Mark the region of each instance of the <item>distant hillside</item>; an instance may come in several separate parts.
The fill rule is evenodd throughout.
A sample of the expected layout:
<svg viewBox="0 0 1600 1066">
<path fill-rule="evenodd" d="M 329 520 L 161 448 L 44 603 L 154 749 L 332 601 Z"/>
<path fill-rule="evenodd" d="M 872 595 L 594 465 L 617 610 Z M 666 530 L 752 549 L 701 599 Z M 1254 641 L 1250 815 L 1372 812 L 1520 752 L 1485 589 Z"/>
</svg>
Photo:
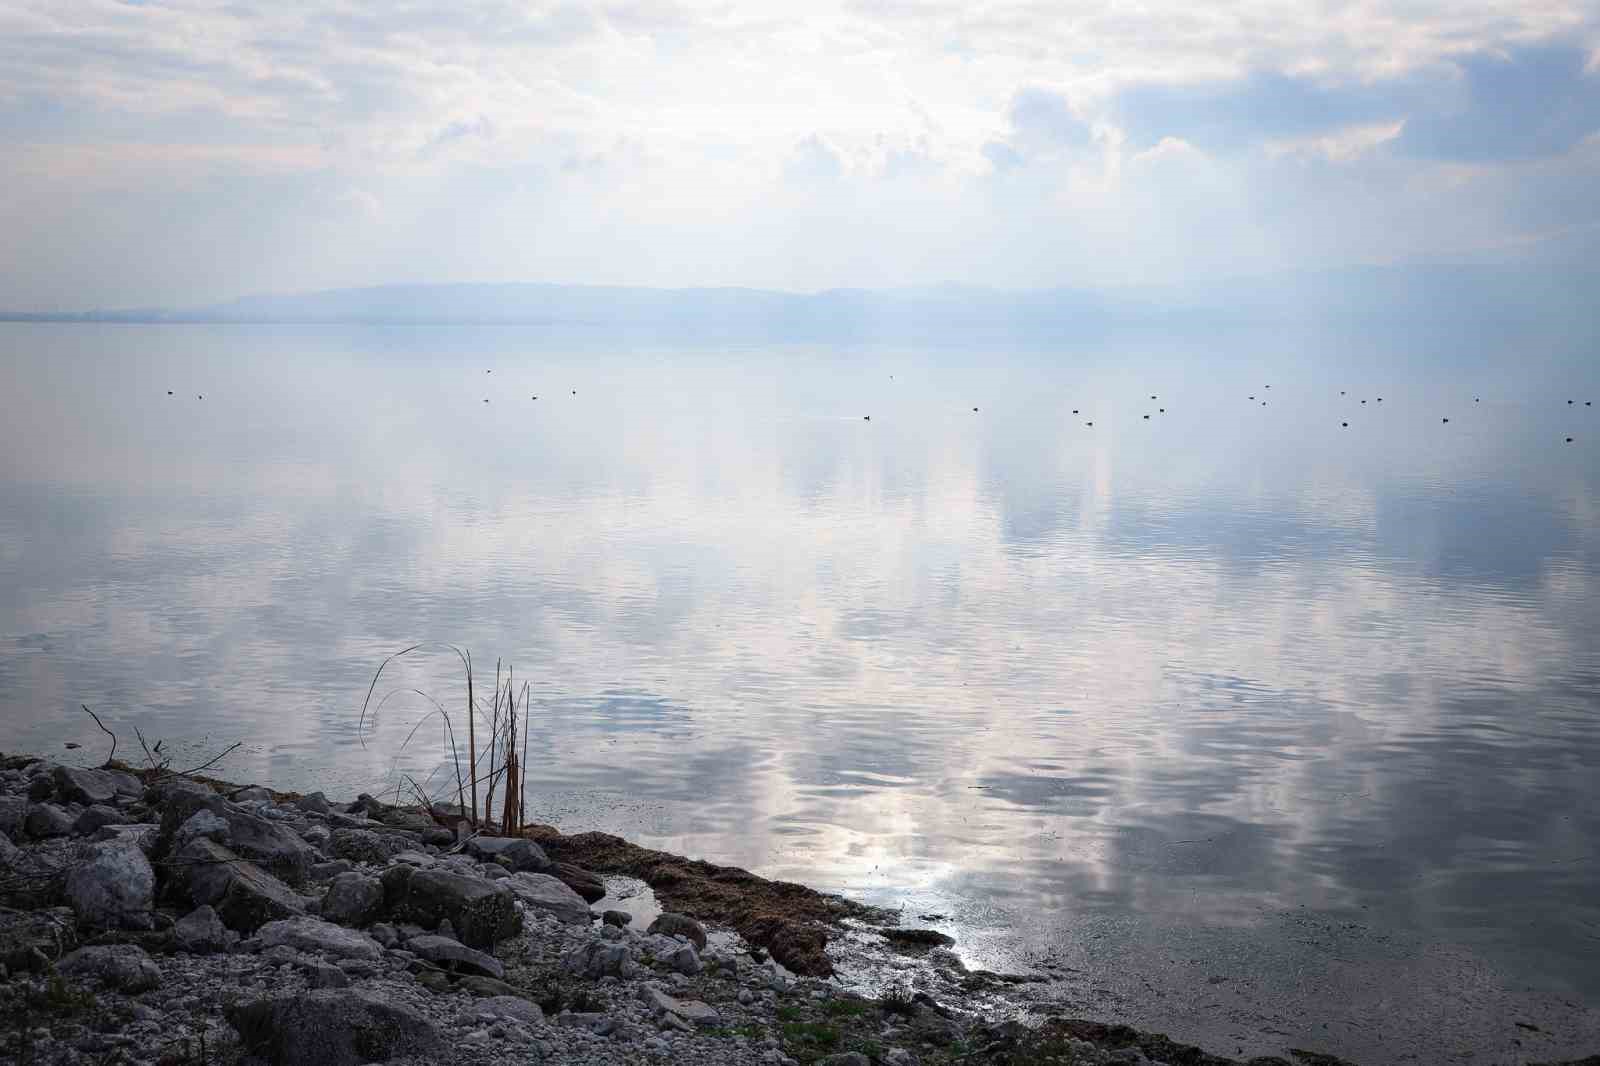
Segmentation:
<svg viewBox="0 0 1600 1066">
<path fill-rule="evenodd" d="M 761 336 L 771 338 L 936 338 L 954 335 L 1000 335 L 1038 339 L 1121 324 L 1322 320 L 1461 327 L 1494 322 L 1535 324 L 1588 334 L 1600 331 L 1600 316 L 1590 307 L 1596 282 L 1592 272 L 1486 267 L 1368 267 L 1166 287 L 1012 290 L 953 285 L 878 290 L 841 289 L 805 294 L 742 288 L 671 289 L 543 284 L 396 285 L 290 294 L 256 295 L 202 308 L 93 311 L 70 314 L 4 313 L 0 319 L 48 321 L 243 323 L 519 323 L 604 331 Z"/>
</svg>

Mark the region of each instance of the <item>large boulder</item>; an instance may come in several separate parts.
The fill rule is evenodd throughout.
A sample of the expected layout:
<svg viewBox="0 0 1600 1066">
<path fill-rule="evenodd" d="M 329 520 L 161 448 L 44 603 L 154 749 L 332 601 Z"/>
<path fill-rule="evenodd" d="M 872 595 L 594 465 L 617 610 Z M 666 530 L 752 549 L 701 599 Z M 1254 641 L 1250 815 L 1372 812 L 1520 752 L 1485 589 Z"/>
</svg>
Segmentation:
<svg viewBox="0 0 1600 1066">
<path fill-rule="evenodd" d="M 514 871 L 544 872 L 550 869 L 553 864 L 541 847 L 533 841 L 521 838 L 493 837 L 478 836 L 470 839 L 465 845 L 465 850 L 481 862 L 500 861 Z"/>
<path fill-rule="evenodd" d="M 386 905 L 398 919 L 435 929 L 441 921 L 449 920 L 459 939 L 468 946 L 490 950 L 496 942 L 514 935 L 521 929 L 521 917 L 514 904 L 514 897 L 504 882 L 493 883 L 478 877 L 436 869 L 417 870 L 407 865 L 396 865 L 386 870 L 382 878 Z"/>
<path fill-rule="evenodd" d="M 209 905 L 202 905 L 175 923 L 173 930 L 173 943 L 178 950 L 192 954 L 213 954 L 227 951 L 238 936 L 225 927 L 216 910 Z"/>
<path fill-rule="evenodd" d="M 393 856 L 409 848 L 413 844 L 408 838 L 364 829 L 342 828 L 333 831 L 331 839 L 331 851 L 336 857 L 379 866 L 386 865 Z"/>
<path fill-rule="evenodd" d="M 384 889 L 379 879 L 355 872 L 343 872 L 334 877 L 322 901 L 321 914 L 327 920 L 343 925 L 355 927 L 367 925 L 381 913 L 384 901 Z"/>
<path fill-rule="evenodd" d="M 585 942 L 574 947 L 563 955 L 561 961 L 562 968 L 566 973 L 595 980 L 608 976 L 623 978 L 631 977 L 638 969 L 630 954 L 626 945 L 597 939 Z"/>
<path fill-rule="evenodd" d="M 4 832 L 0 830 L 0 870 L 7 869 L 15 863 L 19 854 L 19 850 Z"/>
<path fill-rule="evenodd" d="M 413 936 L 406 941 L 404 947 L 426 960 L 446 968 L 469 973 L 476 973 L 498 979 L 504 979 L 504 967 L 498 960 L 489 955 L 467 947 L 452 938 L 436 935 Z"/>
<path fill-rule="evenodd" d="M 294 917 L 304 913 L 304 901 L 282 882 L 254 864 L 209 839 L 199 838 L 190 842 L 172 860 L 177 872 L 177 892 L 195 905 L 211 905 L 229 928 L 246 933 L 252 932 L 268 921 Z"/>
<path fill-rule="evenodd" d="M 56 793 L 61 801 L 86 805 L 113 805 L 119 795 L 140 796 L 145 788 L 136 777 L 125 772 L 56 766 L 52 774 Z"/>
<path fill-rule="evenodd" d="M 316 856 L 315 850 L 298 835 L 287 827 L 249 812 L 215 794 L 181 791 L 167 798 L 162 817 L 162 837 L 166 846 L 179 850 L 187 846 L 174 843 L 180 828 L 201 810 L 207 811 L 227 823 L 227 834 L 223 843 L 232 852 L 251 861 L 291 886 L 303 883 Z"/>
<path fill-rule="evenodd" d="M 239 1034 L 246 1053 L 263 1059 L 271 1066 L 356 1066 L 403 1056 L 429 1060 L 443 1053 L 443 1045 L 434 1026 L 418 1013 L 400 1005 L 353 990 L 316 990 L 298 995 L 262 1000 L 234 1007 L 226 1015 Z"/>
<path fill-rule="evenodd" d="M 255 934 L 264 948 L 285 945 L 304 952 L 318 952 L 339 958 L 375 960 L 381 957 L 383 949 L 375 940 L 364 934 L 312 917 L 303 916 L 266 923 Z"/>
<path fill-rule="evenodd" d="M 517 899 L 530 908 L 551 913 L 565 924 L 586 925 L 592 921 L 588 903 L 568 886 L 554 876 L 536 873 L 516 873 L 500 882 L 508 886 Z"/>
<path fill-rule="evenodd" d="M 132 944 L 110 944 L 79 948 L 64 958 L 58 966 L 59 971 L 68 977 L 97 980 L 108 987 L 131 994 L 147 991 L 160 986 L 161 971 L 144 949 Z"/>
<path fill-rule="evenodd" d="M 155 873 L 147 857 L 134 843 L 109 841 L 89 844 L 84 849 L 83 858 L 69 870 L 65 880 L 65 897 L 82 925 L 93 928 L 149 929 L 153 924 Z"/>
<path fill-rule="evenodd" d="M 27 835 L 35 839 L 43 839 L 69 835 L 73 832 L 74 818 L 60 807 L 49 803 L 37 803 L 30 806 L 24 820 L 24 829 Z"/>
</svg>

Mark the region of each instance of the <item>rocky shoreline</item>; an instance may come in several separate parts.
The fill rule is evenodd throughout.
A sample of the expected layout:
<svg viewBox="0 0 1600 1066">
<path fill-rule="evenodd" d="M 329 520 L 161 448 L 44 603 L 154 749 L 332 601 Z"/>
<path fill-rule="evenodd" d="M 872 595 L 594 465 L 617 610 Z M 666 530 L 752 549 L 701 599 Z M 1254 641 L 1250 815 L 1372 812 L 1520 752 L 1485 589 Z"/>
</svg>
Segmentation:
<svg viewBox="0 0 1600 1066">
<path fill-rule="evenodd" d="M 893 928 L 893 916 L 795 885 L 642 848 L 600 833 L 566 836 L 542 826 L 516 838 L 473 835 L 456 813 L 386 805 L 366 795 L 348 803 L 159 772 L 68 767 L 30 756 L 0 757 L 0 1063 L 337 1066 L 359 1063 L 664 1063 L 862 1066 L 954 1063 L 1227 1066 L 1234 1061 L 1129 1028 L 1054 1017 L 1032 1026 L 1017 1021 L 1004 993 L 1032 979 L 965 971 L 938 934 Z M 830 941 L 869 935 L 892 950 L 945 955 L 936 993 L 907 985 L 873 997 L 850 992 L 835 976 Z M 1335 1058 L 1296 1050 L 1296 1063 L 1335 1066 Z M 626 904 L 634 891 L 654 901 L 645 913 Z M 1289 1066 L 1282 1058 L 1258 1058 L 1251 1066 Z"/>
</svg>

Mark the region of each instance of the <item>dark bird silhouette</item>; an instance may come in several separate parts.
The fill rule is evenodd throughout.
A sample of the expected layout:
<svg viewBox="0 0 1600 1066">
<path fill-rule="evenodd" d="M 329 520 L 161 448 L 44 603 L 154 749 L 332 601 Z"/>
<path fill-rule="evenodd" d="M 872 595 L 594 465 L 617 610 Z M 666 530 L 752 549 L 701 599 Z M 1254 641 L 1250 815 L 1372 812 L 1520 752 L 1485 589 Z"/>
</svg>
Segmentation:
<svg viewBox="0 0 1600 1066">
<path fill-rule="evenodd" d="M 1378 403 L 1379 402 L 1383 402 L 1383 398 L 1381 396 L 1376 398 Z"/>
<path fill-rule="evenodd" d="M 1367 400 L 1363 399 L 1360 401 L 1364 406 L 1367 402 Z"/>
<path fill-rule="evenodd" d="M 1342 396 L 1346 395 L 1346 391 L 1342 390 L 1341 389 L 1340 394 Z"/>
<path fill-rule="evenodd" d="M 201 395 L 197 395 L 197 399 L 202 400 L 203 400 L 203 394 L 199 394 Z"/>
<path fill-rule="evenodd" d="M 574 389 L 570 391 L 572 395 L 576 395 L 576 390 Z"/>
<path fill-rule="evenodd" d="M 492 373 L 492 369 L 486 369 L 485 372 L 486 374 L 490 374 Z"/>
<path fill-rule="evenodd" d="M 1158 409 L 1158 413 L 1164 413 L 1165 411 L 1164 407 Z"/>
<path fill-rule="evenodd" d="M 864 421 L 868 421 L 872 420 L 870 415 L 865 415 L 867 416 L 863 416 Z"/>
<path fill-rule="evenodd" d="M 490 402 L 488 398 L 484 398 L 482 402 L 486 404 Z"/>
<path fill-rule="evenodd" d="M 1349 424 L 1348 422 L 1343 422 L 1342 421 L 1341 426 L 1347 428 Z"/>
<path fill-rule="evenodd" d="M 1571 437 L 1568 437 L 1564 439 L 1566 443 L 1572 443 L 1575 439 Z"/>
<path fill-rule="evenodd" d="M 979 407 L 975 406 L 971 409 L 975 413 L 979 411 Z"/>
<path fill-rule="evenodd" d="M 1442 418 L 1442 423 L 1446 423 L 1446 425 L 1449 421 L 1449 419 L 1447 418 Z"/>
<path fill-rule="evenodd" d="M 1568 405 L 1573 405 L 1574 401 L 1570 399 L 1567 402 Z"/>
<path fill-rule="evenodd" d="M 536 395 L 532 395 L 531 399 L 536 401 L 539 397 Z"/>
<path fill-rule="evenodd" d="M 1089 421 L 1085 423 L 1087 427 L 1091 427 L 1095 424 L 1091 421 Z"/>
<path fill-rule="evenodd" d="M 1156 400 L 1157 396 L 1153 394 L 1152 394 L 1150 398 L 1152 400 Z"/>
<path fill-rule="evenodd" d="M 167 395 L 171 396 L 174 395 L 173 390 L 167 390 Z"/>
<path fill-rule="evenodd" d="M 1145 414 L 1141 417 L 1145 420 L 1149 420 L 1150 416 L 1149 414 Z"/>
<path fill-rule="evenodd" d="M 1476 398 L 1476 396 L 1474 402 L 1477 403 L 1481 402 L 1481 398 Z"/>
<path fill-rule="evenodd" d="M 1073 408 L 1072 413 L 1076 415 L 1080 413 L 1078 409 L 1074 409 Z"/>
<path fill-rule="evenodd" d="M 1255 395 L 1251 395 L 1247 397 L 1250 400 L 1255 400 Z"/>
<path fill-rule="evenodd" d="M 1261 406 L 1267 406 L 1267 402 L 1265 401 L 1261 401 Z"/>
</svg>

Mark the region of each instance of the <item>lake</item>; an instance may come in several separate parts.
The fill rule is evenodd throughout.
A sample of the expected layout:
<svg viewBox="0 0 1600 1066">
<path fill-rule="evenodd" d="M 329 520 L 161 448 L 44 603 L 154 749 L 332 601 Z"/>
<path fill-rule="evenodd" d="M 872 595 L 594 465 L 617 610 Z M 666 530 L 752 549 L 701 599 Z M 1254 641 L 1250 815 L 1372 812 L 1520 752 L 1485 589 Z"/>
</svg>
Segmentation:
<svg viewBox="0 0 1600 1066">
<path fill-rule="evenodd" d="M 94 708 L 137 762 L 135 726 L 182 764 L 242 741 L 221 776 L 345 795 L 395 789 L 405 774 L 446 795 L 445 747 L 425 696 L 463 706 L 460 666 L 445 652 L 402 660 L 378 690 L 394 694 L 364 732 L 359 711 L 382 657 L 420 640 L 470 648 L 480 686 L 500 658 L 530 685 L 529 815 L 932 915 L 971 965 L 1014 971 L 1057 965 L 1068 1013 L 1134 1022 L 1230 1055 L 1308 1046 L 1376 1061 L 1507 1061 L 1600 1051 L 1600 409 L 1600 382 L 1586 354 L 1509 335 L 1467 345 L 1303 327 L 1125 331 L 1033 348 L 657 344 L 518 328 L 0 324 L 0 749 L 98 763 L 108 744 L 78 705 Z"/>
</svg>

